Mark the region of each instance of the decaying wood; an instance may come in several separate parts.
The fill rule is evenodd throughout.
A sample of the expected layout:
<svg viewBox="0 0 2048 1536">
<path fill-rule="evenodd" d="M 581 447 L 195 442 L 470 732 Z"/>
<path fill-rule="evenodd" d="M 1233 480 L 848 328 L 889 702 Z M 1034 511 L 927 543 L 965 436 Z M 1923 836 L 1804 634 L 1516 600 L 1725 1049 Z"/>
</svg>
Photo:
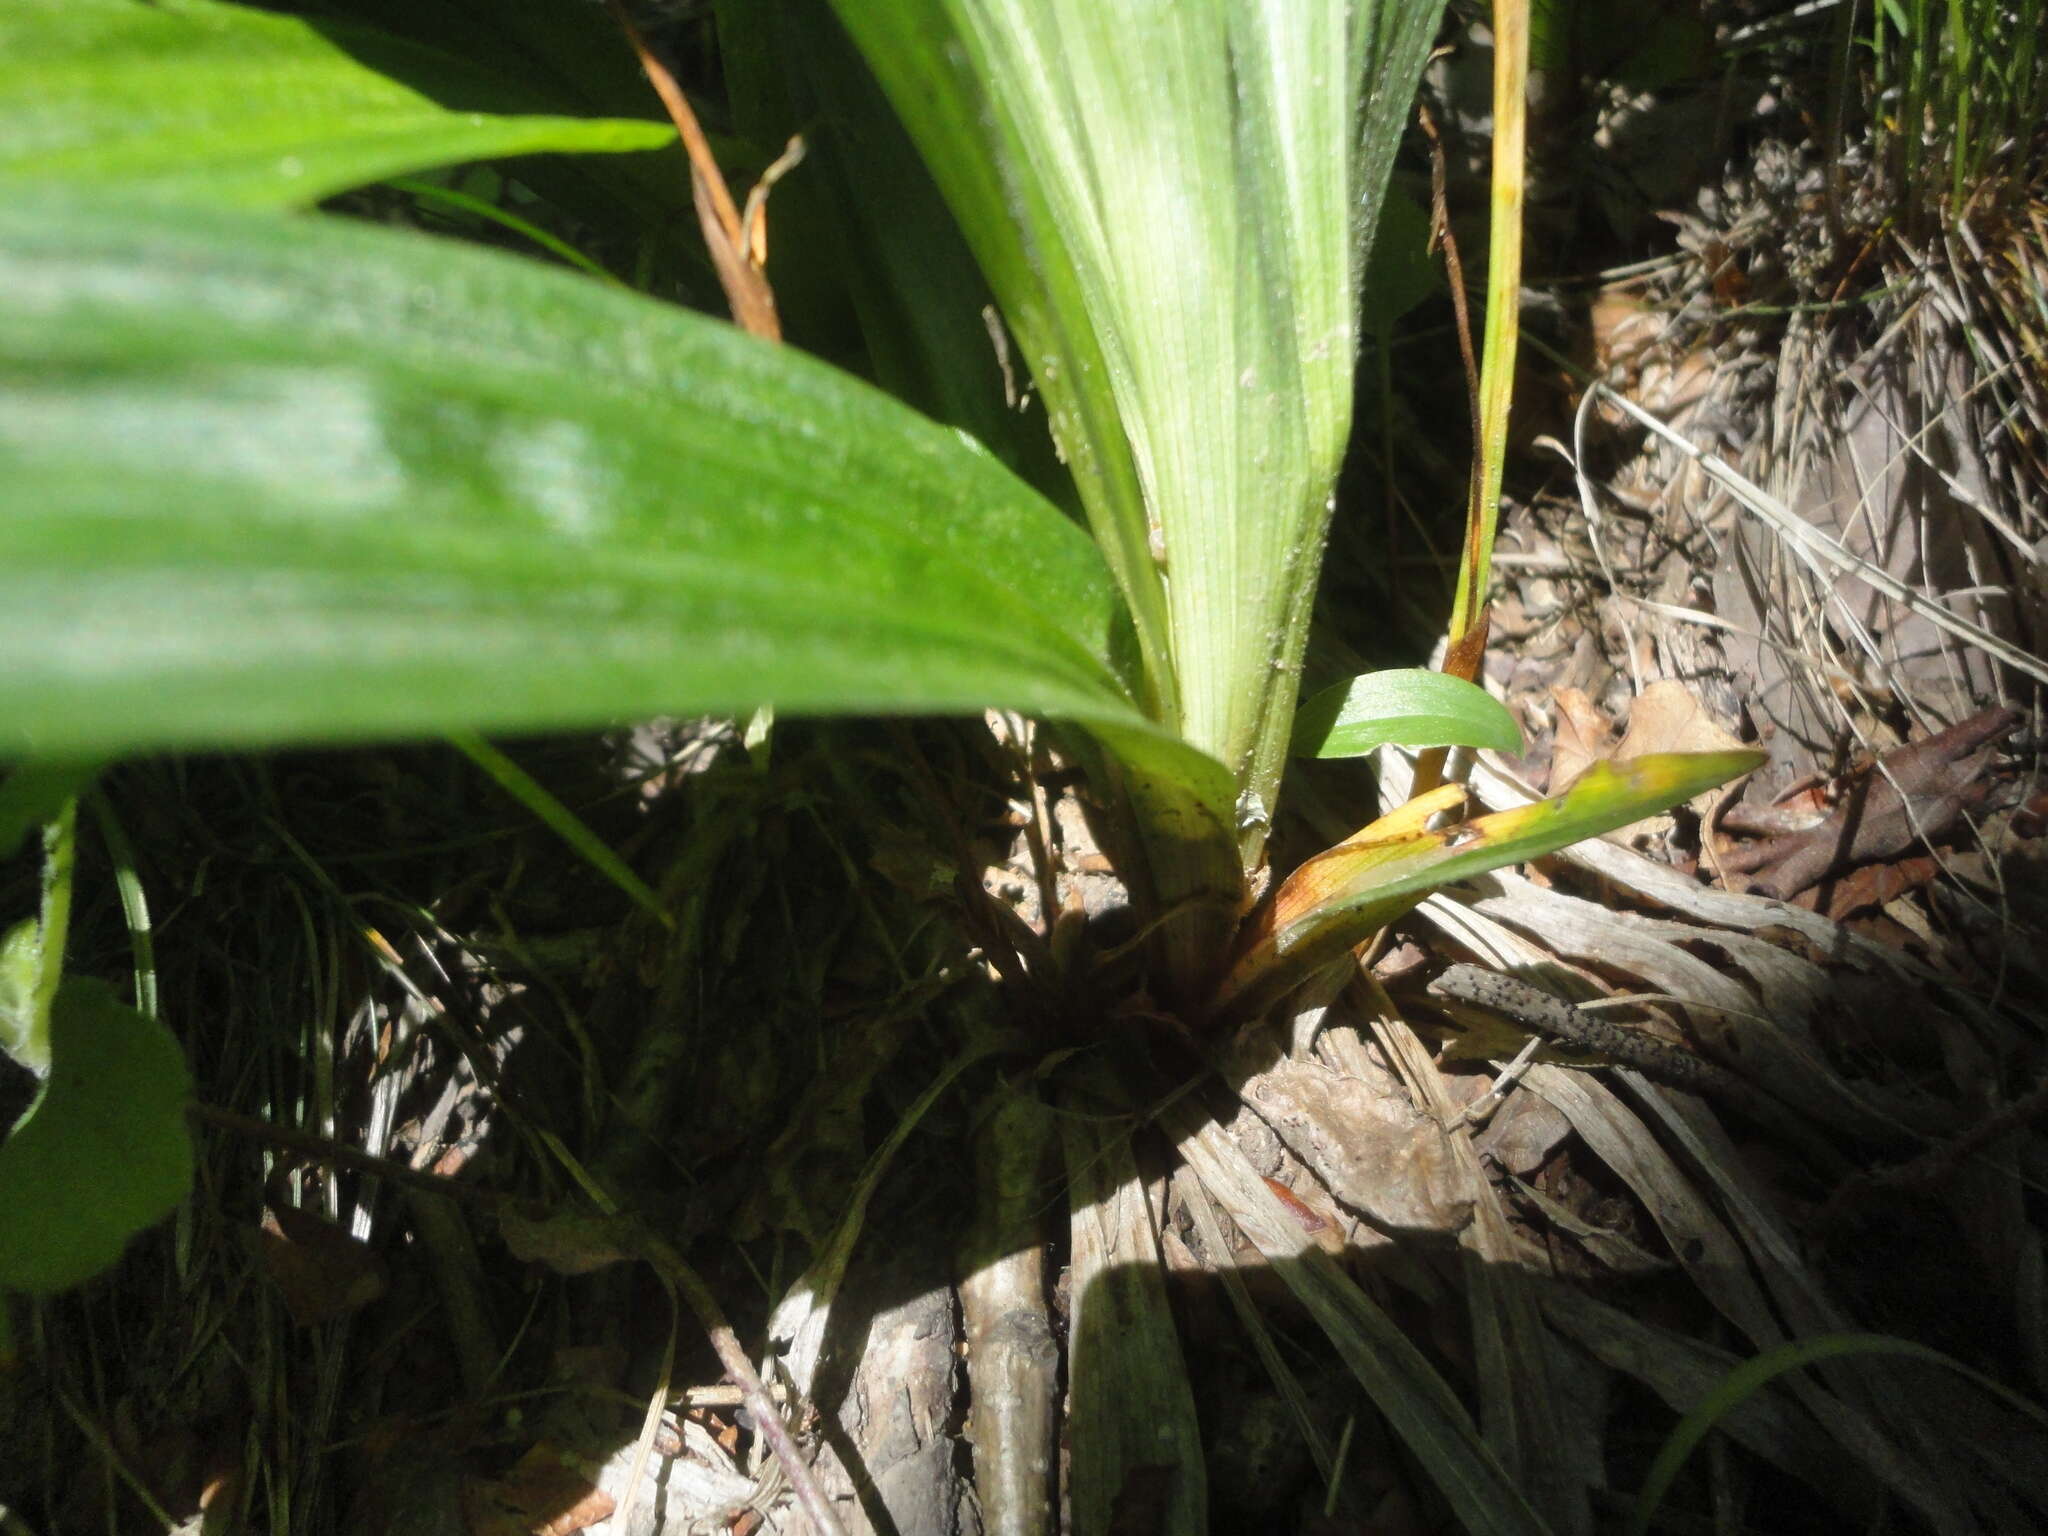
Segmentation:
<svg viewBox="0 0 2048 1536">
<path fill-rule="evenodd" d="M 1021 1091 L 1008 1093 L 977 1137 L 977 1165 L 982 1207 L 976 1227 L 963 1249 L 959 1293 L 967 1343 L 972 1408 L 969 1428 L 983 1528 L 991 1536 L 1044 1536 L 1056 1528 L 1054 1491 L 1058 1449 L 1059 1349 L 1048 1310 L 1042 1214 L 1048 1201 L 1041 1168 L 1052 1146 L 1050 1115 L 1036 1098 Z"/>
</svg>

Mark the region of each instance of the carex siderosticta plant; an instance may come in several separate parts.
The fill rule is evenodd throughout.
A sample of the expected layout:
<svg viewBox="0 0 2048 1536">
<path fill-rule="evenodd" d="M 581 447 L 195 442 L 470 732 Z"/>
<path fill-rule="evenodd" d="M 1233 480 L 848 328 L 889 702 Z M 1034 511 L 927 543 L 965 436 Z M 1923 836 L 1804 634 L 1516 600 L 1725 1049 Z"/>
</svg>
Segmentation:
<svg viewBox="0 0 2048 1536">
<path fill-rule="evenodd" d="M 61 980 L 69 808 L 97 766 L 129 753 L 581 727 L 665 713 L 1025 713 L 1048 723 L 1088 789 L 1149 946 L 1149 987 L 1196 1030 L 1243 1023 L 1443 883 L 1627 823 L 1741 770 L 1742 756 L 1649 760 L 1596 772 L 1555 802 L 1431 830 L 1455 789 L 1330 849 L 1254 903 L 1289 753 L 1516 743 L 1513 721 L 1476 687 L 1430 672 L 1360 678 L 1296 720 L 1303 651 L 1350 418 L 1365 256 L 1442 0 L 852 0 L 715 7 L 735 118 L 799 80 L 821 158 L 872 243 L 861 277 L 865 372 L 900 394 L 642 291 L 704 285 L 688 251 L 689 174 L 615 26 L 571 0 L 509 8 L 485 36 L 455 3 L 252 8 L 206 0 L 14 0 L 0 24 L 0 748 L 16 765 L 0 801 L 8 850 L 46 826 L 51 892 L 10 946 L 7 1025 L 17 1056 L 50 1073 L 43 1097 L 0 1154 L 0 1223 L 40 1224 L 108 1061 L 163 1053 L 160 1028 L 96 982 Z M 334 195 L 467 162 L 535 155 L 510 173 L 590 229 L 625 230 L 635 281 L 321 210 Z M 138 1190 L 8 1257 L 0 1286 L 51 1291 L 89 1276 L 179 1197 L 189 1154 L 139 1167 Z M 981 296 L 1065 466 L 1021 476 L 1042 425 L 1003 409 Z M 121 1135 L 182 1150 L 178 1073 L 154 1070 Z M 880 202 L 929 177 L 945 207 Z M 901 124 L 860 137 L 883 100 Z"/>
</svg>

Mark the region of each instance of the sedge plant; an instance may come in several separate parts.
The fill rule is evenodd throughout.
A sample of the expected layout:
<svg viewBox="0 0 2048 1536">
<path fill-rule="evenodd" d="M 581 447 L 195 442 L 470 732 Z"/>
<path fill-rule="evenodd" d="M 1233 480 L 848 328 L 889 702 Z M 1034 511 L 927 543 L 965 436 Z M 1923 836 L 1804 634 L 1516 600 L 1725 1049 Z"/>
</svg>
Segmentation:
<svg viewBox="0 0 2048 1536">
<path fill-rule="evenodd" d="M 1350 421 L 1366 253 L 1442 0 L 847 0 L 719 5 L 726 79 L 783 91 L 794 38 L 813 45 L 807 102 L 824 129 L 894 110 L 834 173 L 868 239 L 862 371 L 889 388 L 602 275 L 319 210 L 334 195 L 476 160 L 545 153 L 530 182 L 586 220 L 639 220 L 656 271 L 686 220 L 686 172 L 616 30 L 572 0 L 516 7 L 484 38 L 457 4 L 328 6 L 318 19 L 203 0 L 15 0 L 0 17 L 0 743 L 17 766 L 0 804 L 8 847 L 65 810 L 96 764 L 149 752 L 573 729 L 659 714 L 1029 714 L 1086 773 L 1102 834 L 1149 938 L 1149 989 L 1198 1032 L 1242 1026 L 1440 885 L 1628 823 L 1744 770 L 1747 754 L 1648 758 L 1595 770 L 1552 802 L 1436 827 L 1454 788 L 1358 832 L 1256 899 L 1289 755 L 1517 744 L 1512 718 L 1473 684 L 1428 671 L 1365 676 L 1297 709 L 1304 646 Z M 92 982 L 65 980 L 48 915 L 10 950 L 9 1035 L 52 1085 L 0 1154 L 0 1226 L 56 1234 L 0 1266 L 0 1287 L 47 1292 L 85 1279 L 176 1198 L 184 1162 L 156 1169 L 144 1200 L 91 1203 L 61 1230 L 45 1222 L 31 1155 L 91 1085 L 111 1054 L 141 1060 L 160 1028 Z M 1050 426 L 1004 411 L 980 303 Z M 938 202 L 867 212 L 861 194 L 933 186 Z M 179 1137 L 174 1091 L 149 1098 L 150 1136 Z"/>
</svg>

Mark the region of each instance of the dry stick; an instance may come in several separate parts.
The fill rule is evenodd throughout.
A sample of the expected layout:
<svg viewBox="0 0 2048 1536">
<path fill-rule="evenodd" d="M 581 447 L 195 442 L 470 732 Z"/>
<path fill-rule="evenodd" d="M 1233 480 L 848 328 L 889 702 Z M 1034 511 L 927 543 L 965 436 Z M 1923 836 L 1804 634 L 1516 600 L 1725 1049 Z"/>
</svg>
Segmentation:
<svg viewBox="0 0 2048 1536">
<path fill-rule="evenodd" d="M 1923 1193 L 1936 1189 L 1992 1145 L 2048 1115 L 2048 1079 L 2044 1079 L 2032 1089 L 1968 1131 L 1932 1147 L 1912 1161 L 1887 1168 L 1866 1170 L 1838 1186 L 1817 1216 L 1815 1224 L 1822 1231 L 1829 1230 L 1862 1205 L 1879 1196 L 1900 1192 Z"/>
<path fill-rule="evenodd" d="M 1803 1112 L 1768 1089 L 1695 1054 L 1586 1012 L 1563 998 L 1517 978 L 1470 964 L 1454 964 L 1429 983 L 1427 990 L 1434 997 L 1473 1004 L 1499 1012 L 1542 1037 L 1605 1056 L 1655 1082 L 1689 1092 L 1715 1095 L 1775 1130 L 1803 1150 L 1813 1166 L 1827 1168 L 1839 1159 L 1816 1137 Z"/>
<path fill-rule="evenodd" d="M 641 1254 L 685 1300 L 710 1341 L 720 1361 L 741 1392 L 759 1430 L 776 1457 L 798 1501 L 818 1536 L 845 1536 L 844 1529 L 747 1354 L 708 1287 L 669 1242 L 643 1228 L 636 1234 Z"/>
<path fill-rule="evenodd" d="M 1469 964 L 1455 964 L 1430 982 L 1427 989 L 1432 995 L 1478 1005 L 1502 1013 L 1547 1038 L 1597 1052 L 1643 1073 L 1646 1077 L 1692 1091 L 1716 1092 L 1745 1103 L 1756 1099 L 1757 1088 L 1723 1067 L 1639 1032 L 1587 1014 L 1564 999 L 1521 980 Z"/>
<path fill-rule="evenodd" d="M 627 13 L 621 0 L 609 0 L 609 9 L 634 50 L 647 77 L 676 126 L 691 162 L 693 199 L 704 237 L 735 322 L 753 335 L 780 342 L 781 334 L 773 293 L 751 249 L 747 225 L 733 199 L 692 108 L 670 71 L 661 63 Z"/>
</svg>

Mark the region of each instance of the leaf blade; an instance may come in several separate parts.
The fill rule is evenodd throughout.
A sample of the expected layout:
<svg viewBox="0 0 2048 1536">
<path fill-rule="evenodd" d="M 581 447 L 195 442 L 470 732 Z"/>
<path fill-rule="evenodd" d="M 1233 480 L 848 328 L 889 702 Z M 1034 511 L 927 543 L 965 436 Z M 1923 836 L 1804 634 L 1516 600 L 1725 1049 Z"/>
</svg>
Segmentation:
<svg viewBox="0 0 2048 1536">
<path fill-rule="evenodd" d="M 1680 802 L 1759 766 L 1764 755 L 1748 750 L 1710 753 L 1647 754 L 1621 763 L 1597 762 L 1563 795 L 1432 832 L 1409 832 L 1377 839 L 1371 829 L 1302 863 L 1249 925 L 1243 946 L 1219 992 L 1219 1008 L 1242 1017 L 1276 1000 L 1309 973 L 1408 911 L 1434 889 L 1599 835 Z"/>
<path fill-rule="evenodd" d="M 833 0 L 926 156 L 985 269 L 1047 401 L 1091 519 L 1135 614 L 1168 721 L 1230 768 L 1248 797 L 1240 835 L 1245 866 L 1255 865 L 1285 755 L 1308 609 L 1349 419 L 1359 272 L 1411 91 L 1440 7 L 1435 0 L 1193 1 L 1172 6 L 1104 7 L 1085 0 Z"/>
<path fill-rule="evenodd" d="M 479 104 L 500 95 L 498 84 L 459 61 L 346 25 L 311 21 L 208 0 L 14 0 L 0 20 L 0 185 L 62 184 L 117 189 L 131 197 L 244 206 L 303 206 L 337 192 L 404 173 L 475 160 L 549 152 L 623 152 L 663 147 L 676 137 L 665 124 L 632 119 L 590 119 L 452 109 L 364 61 L 402 56 L 409 79 L 433 81 L 443 95 Z"/>
<path fill-rule="evenodd" d="M 0 1271 L 0 1288 L 45 1295 L 80 1284 L 116 1261 L 134 1234 L 160 1220 L 183 1198 L 191 1182 L 194 1158 L 183 1118 L 191 1086 L 181 1048 L 167 1029 L 119 1002 L 111 988 L 97 979 L 73 978 L 58 989 L 51 1019 L 51 1071 L 38 1098 L 0 1147 Z"/>
<path fill-rule="evenodd" d="M 1295 721 L 1293 749 L 1296 755 L 1326 758 L 1362 756 L 1388 744 L 1416 747 L 1460 746 L 1512 753 L 1521 751 L 1522 737 L 1518 724 L 1505 706 L 1474 684 L 1439 671 L 1415 667 L 1364 674 L 1321 691 L 1301 706 Z"/>
<path fill-rule="evenodd" d="M 0 710 L 0 750 L 73 757 L 150 748 L 585 725 L 637 714 L 737 711 L 770 697 L 789 712 L 953 712 L 1000 705 L 1100 726 L 1174 750 L 1129 700 L 1109 662 L 1118 609 L 1106 571 L 1083 533 L 973 444 L 801 354 L 762 346 L 718 323 L 513 258 L 363 225 L 22 196 L 0 216 Z"/>
</svg>

